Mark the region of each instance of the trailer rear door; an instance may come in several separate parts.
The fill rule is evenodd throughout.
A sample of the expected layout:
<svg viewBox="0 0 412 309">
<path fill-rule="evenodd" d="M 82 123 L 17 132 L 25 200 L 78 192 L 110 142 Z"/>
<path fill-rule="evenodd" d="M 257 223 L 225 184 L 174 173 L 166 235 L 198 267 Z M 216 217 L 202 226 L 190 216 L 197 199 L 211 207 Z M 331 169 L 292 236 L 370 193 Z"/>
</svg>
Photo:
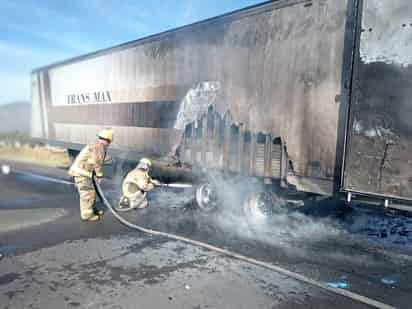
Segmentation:
<svg viewBox="0 0 412 309">
<path fill-rule="evenodd" d="M 404 199 L 412 199 L 412 0 L 393 0 L 389 1 L 375 0 L 363 0 L 363 4 L 361 27 L 359 31 L 359 52 L 355 66 L 354 80 L 352 86 L 352 101 L 350 112 L 343 183 L 343 188 L 348 191 Z"/>
</svg>

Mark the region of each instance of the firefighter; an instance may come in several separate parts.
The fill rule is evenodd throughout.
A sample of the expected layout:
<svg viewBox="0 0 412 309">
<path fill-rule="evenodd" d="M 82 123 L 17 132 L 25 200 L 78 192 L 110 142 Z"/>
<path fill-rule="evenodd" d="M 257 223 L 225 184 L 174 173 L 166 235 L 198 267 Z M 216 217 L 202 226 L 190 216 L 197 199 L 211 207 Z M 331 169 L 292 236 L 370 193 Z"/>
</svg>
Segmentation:
<svg viewBox="0 0 412 309">
<path fill-rule="evenodd" d="M 96 221 L 100 219 L 103 214 L 103 210 L 98 210 L 96 207 L 96 191 L 93 182 L 93 176 L 96 176 L 96 181 L 100 181 L 103 177 L 103 166 L 105 159 L 107 149 L 113 139 L 113 134 L 112 129 L 107 128 L 102 130 L 98 133 L 98 140 L 96 143 L 85 146 L 76 158 L 69 170 L 69 175 L 74 177 L 75 184 L 78 190 L 80 197 L 80 216 L 83 221 Z"/>
<path fill-rule="evenodd" d="M 148 207 L 148 201 L 146 197 L 148 191 L 153 190 L 154 186 L 160 185 L 159 181 L 151 178 L 149 175 L 149 171 L 153 163 L 148 158 L 142 158 L 139 162 L 136 168 L 129 172 L 123 181 L 122 186 L 122 196 L 119 201 L 118 208 L 120 210 L 140 209 Z"/>
</svg>

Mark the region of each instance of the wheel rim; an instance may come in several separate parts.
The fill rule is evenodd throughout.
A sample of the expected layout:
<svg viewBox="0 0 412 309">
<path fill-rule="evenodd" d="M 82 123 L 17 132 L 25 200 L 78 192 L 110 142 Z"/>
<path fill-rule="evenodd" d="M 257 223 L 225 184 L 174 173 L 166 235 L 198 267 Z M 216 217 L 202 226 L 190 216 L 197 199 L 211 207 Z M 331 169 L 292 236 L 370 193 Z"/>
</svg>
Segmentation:
<svg viewBox="0 0 412 309">
<path fill-rule="evenodd" d="M 255 221 L 263 221 L 267 220 L 271 216 L 279 212 L 279 208 L 281 208 L 282 204 L 280 200 L 275 195 L 270 192 L 256 192 L 251 195 L 244 203 L 244 212 L 248 219 Z"/>
<path fill-rule="evenodd" d="M 197 206 L 201 209 L 205 211 L 211 211 L 217 208 L 217 203 L 218 201 L 217 197 L 216 190 L 212 185 L 208 184 L 201 184 L 203 185 L 198 186 L 196 190 L 195 198 Z"/>
</svg>

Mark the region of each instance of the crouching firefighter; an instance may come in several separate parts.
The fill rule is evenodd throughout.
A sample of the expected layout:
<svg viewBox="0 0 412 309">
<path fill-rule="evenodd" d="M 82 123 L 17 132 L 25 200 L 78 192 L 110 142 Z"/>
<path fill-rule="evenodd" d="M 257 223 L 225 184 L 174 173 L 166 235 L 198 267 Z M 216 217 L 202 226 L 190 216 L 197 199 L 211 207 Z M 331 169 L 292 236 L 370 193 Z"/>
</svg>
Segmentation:
<svg viewBox="0 0 412 309">
<path fill-rule="evenodd" d="M 122 196 L 119 201 L 118 206 L 118 210 L 123 211 L 134 209 L 139 209 L 148 207 L 148 201 L 146 197 L 148 191 L 153 190 L 154 186 L 162 185 L 159 181 L 152 179 L 149 175 L 149 171 L 152 164 L 150 160 L 146 158 L 142 158 L 139 162 L 136 168 L 130 171 L 124 179 L 122 185 Z"/>
<path fill-rule="evenodd" d="M 76 158 L 69 170 L 69 175 L 73 177 L 80 196 L 80 216 L 83 221 L 97 221 L 103 216 L 103 210 L 98 210 L 96 207 L 96 190 L 93 181 L 93 177 L 95 176 L 96 181 L 100 181 L 103 177 L 103 167 L 107 149 L 113 139 L 113 133 L 111 129 L 103 129 L 98 134 L 98 140 L 95 144 L 90 144 L 84 147 Z"/>
</svg>

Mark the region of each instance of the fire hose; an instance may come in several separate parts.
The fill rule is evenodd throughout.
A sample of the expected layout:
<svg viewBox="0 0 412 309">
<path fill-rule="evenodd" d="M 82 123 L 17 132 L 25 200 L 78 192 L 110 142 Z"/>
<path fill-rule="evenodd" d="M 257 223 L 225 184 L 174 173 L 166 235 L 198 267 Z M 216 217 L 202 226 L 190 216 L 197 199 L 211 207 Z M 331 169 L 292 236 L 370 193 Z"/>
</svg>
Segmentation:
<svg viewBox="0 0 412 309">
<path fill-rule="evenodd" d="M 177 235 L 147 228 L 134 224 L 118 214 L 107 199 L 100 185 L 97 181 L 94 181 L 98 194 L 105 205 L 110 211 L 116 219 L 120 221 L 124 225 L 130 228 L 147 234 L 160 236 L 183 242 L 210 250 L 232 258 L 265 268 L 302 282 L 350 299 L 378 309 L 392 309 L 396 308 L 392 306 L 350 291 L 332 287 L 324 284 L 318 281 L 288 270 L 279 266 L 242 255 L 232 251 L 214 246 L 207 243 L 195 240 Z"/>
<path fill-rule="evenodd" d="M 190 184 L 176 183 L 169 183 L 171 184 L 165 183 L 160 183 L 159 186 L 162 187 L 179 188 L 191 188 L 194 186 Z"/>
</svg>

